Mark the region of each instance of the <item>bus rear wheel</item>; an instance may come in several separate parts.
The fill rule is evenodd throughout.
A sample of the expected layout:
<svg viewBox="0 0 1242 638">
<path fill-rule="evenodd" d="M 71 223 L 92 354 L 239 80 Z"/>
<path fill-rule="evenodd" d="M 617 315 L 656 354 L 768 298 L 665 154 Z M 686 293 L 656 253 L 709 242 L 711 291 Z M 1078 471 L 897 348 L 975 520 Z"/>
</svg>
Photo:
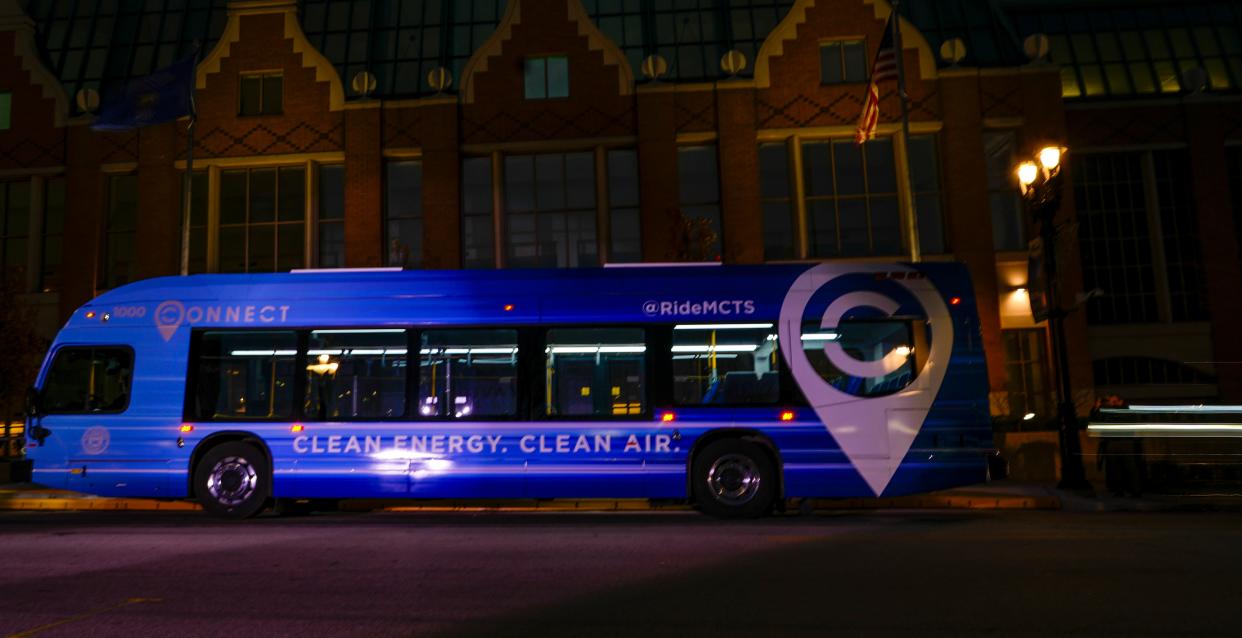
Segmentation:
<svg viewBox="0 0 1242 638">
<path fill-rule="evenodd" d="M 692 467 L 693 494 L 700 511 L 714 516 L 726 518 L 753 518 L 765 515 L 770 509 L 776 496 L 776 471 L 772 460 L 758 444 L 739 439 L 725 439 L 708 444 L 695 458 Z"/>
<path fill-rule="evenodd" d="M 212 448 L 202 457 L 195 469 L 195 493 L 204 510 L 213 515 L 226 518 L 241 519 L 253 517 L 263 510 L 271 493 L 271 474 L 267 459 L 256 446 L 242 442 L 227 442 Z"/>
</svg>

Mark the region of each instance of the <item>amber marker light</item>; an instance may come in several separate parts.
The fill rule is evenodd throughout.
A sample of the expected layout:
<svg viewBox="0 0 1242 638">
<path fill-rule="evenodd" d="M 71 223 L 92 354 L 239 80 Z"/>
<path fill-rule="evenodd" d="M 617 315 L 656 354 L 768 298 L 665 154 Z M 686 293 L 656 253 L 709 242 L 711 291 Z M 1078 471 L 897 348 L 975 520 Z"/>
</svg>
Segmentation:
<svg viewBox="0 0 1242 638">
<path fill-rule="evenodd" d="M 666 423 L 673 422 L 676 418 L 675 414 L 671 412 L 666 412 L 662 414 L 661 421 Z"/>
<path fill-rule="evenodd" d="M 783 422 L 787 422 L 792 421 L 795 417 L 795 413 L 792 411 L 783 411 L 780 415 L 780 420 Z"/>
<path fill-rule="evenodd" d="M 185 433 L 189 433 L 193 431 L 195 427 L 191 424 L 182 424 L 180 427 L 180 432 Z"/>
<path fill-rule="evenodd" d="M 290 429 L 294 433 L 299 433 L 304 431 L 305 427 L 301 424 L 293 424 Z"/>
<path fill-rule="evenodd" d="M 85 313 L 85 318 L 89 319 L 93 319 L 96 315 L 96 312 L 92 311 L 89 311 Z"/>
<path fill-rule="evenodd" d="M 962 301 L 960 297 L 952 297 L 950 300 L 950 305 L 960 305 L 961 301 Z"/>
<path fill-rule="evenodd" d="M 510 312 L 514 310 L 514 305 L 512 304 L 505 304 L 502 309 L 506 312 Z"/>
</svg>

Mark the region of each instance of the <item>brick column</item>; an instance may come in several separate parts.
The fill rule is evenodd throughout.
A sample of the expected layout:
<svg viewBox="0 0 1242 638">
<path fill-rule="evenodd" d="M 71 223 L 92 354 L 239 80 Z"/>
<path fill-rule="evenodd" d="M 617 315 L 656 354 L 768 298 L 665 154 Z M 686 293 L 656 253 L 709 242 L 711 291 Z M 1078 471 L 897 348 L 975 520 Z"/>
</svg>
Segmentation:
<svg viewBox="0 0 1242 638">
<path fill-rule="evenodd" d="M 1220 105 L 1190 102 L 1186 107 L 1186 125 L 1190 164 L 1191 184 L 1198 221 L 1199 235 L 1214 358 L 1221 400 L 1225 402 L 1242 402 L 1242 362 L 1242 341 L 1235 338 L 1237 317 L 1242 314 L 1242 274 L 1230 200 L 1227 161 L 1221 126 L 1227 115 Z"/>
<path fill-rule="evenodd" d="M 669 261 L 672 257 L 674 248 L 672 244 L 673 215 L 679 206 L 678 160 L 676 139 L 675 100 L 672 85 L 642 85 L 637 89 L 638 155 L 640 188 L 641 232 L 643 260 L 649 262 Z"/>
<path fill-rule="evenodd" d="M 102 175 L 99 169 L 99 148 L 95 136 L 86 125 L 72 125 L 67 128 L 65 226 L 63 241 L 63 273 L 59 306 L 59 321 L 65 321 L 74 310 L 94 297 L 99 261 L 101 222 L 104 192 Z"/>
<path fill-rule="evenodd" d="M 456 99 L 444 98 L 419 108 L 423 111 L 422 128 L 420 132 L 422 144 L 424 230 L 423 246 L 424 268 L 454 269 L 462 267 L 461 230 L 462 225 L 461 158 L 459 142 L 458 105 Z"/>
<path fill-rule="evenodd" d="M 382 186 L 381 109 L 378 102 L 371 102 L 364 108 L 344 110 L 345 139 L 345 262 L 348 267 L 375 267 L 383 265 L 382 226 Z"/>
<path fill-rule="evenodd" d="M 1004 391 L 1006 381 L 1000 323 L 996 256 L 993 244 L 992 224 L 987 187 L 987 170 L 982 134 L 979 76 L 973 75 L 953 75 L 940 78 L 943 109 L 944 127 L 940 140 L 943 165 L 946 235 L 954 257 L 968 266 L 974 286 L 983 341 L 987 358 L 989 382 L 992 392 Z"/>
<path fill-rule="evenodd" d="M 718 122 L 718 147 L 720 169 L 723 240 L 723 262 L 728 263 L 751 264 L 763 262 L 763 227 L 760 206 L 758 152 L 756 133 L 754 90 L 748 83 L 721 82 L 716 91 Z"/>
<path fill-rule="evenodd" d="M 173 162 L 184 157 L 186 140 L 184 123 L 174 122 L 139 129 L 138 204 L 138 221 L 135 240 L 138 247 L 136 258 L 137 278 L 142 279 L 180 273 L 181 225 L 184 205 L 182 191 L 183 172 L 175 169 Z"/>
</svg>

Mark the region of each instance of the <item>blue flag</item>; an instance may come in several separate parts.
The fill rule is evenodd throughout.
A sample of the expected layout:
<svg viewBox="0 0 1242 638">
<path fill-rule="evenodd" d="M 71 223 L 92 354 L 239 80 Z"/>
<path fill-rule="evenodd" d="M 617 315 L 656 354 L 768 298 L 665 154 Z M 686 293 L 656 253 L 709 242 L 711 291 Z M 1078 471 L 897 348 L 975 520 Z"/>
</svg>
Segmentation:
<svg viewBox="0 0 1242 638">
<path fill-rule="evenodd" d="M 196 53 L 148 75 L 132 79 L 119 88 L 109 92 L 91 129 L 104 131 L 123 131 L 173 120 L 193 113 L 192 92 L 195 79 Z"/>
</svg>

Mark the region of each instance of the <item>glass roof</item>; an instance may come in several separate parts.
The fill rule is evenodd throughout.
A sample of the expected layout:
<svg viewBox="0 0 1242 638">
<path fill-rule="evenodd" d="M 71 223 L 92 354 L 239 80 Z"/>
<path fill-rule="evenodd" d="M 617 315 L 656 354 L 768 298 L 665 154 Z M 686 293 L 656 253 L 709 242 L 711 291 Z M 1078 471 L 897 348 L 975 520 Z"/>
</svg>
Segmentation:
<svg viewBox="0 0 1242 638">
<path fill-rule="evenodd" d="M 1196 76 L 1205 81 L 1205 89 L 1211 91 L 1237 91 L 1242 84 L 1242 6 L 1235 2 L 1185 2 L 1161 5 L 1133 2 L 1123 5 L 1099 3 L 1073 8 L 1062 5 L 1051 8 L 1038 4 L 1010 8 L 1014 22 L 1022 37 L 1041 32 L 1049 37 L 1052 62 L 1062 66 L 1063 96 L 1070 99 L 1111 98 L 1144 95 L 1173 94 L 1196 89 L 1192 82 Z"/>
<path fill-rule="evenodd" d="M 504 13 L 506 0 L 299 0 L 299 17 L 308 39 L 337 67 L 349 98 L 355 97 L 349 86 L 355 73 L 366 69 L 377 77 L 377 96 L 390 98 L 420 97 L 433 93 L 426 79 L 429 71 L 442 65 L 453 73 L 455 87 L 470 55 L 493 33 Z M 191 52 L 197 41 L 208 52 L 222 33 L 226 19 L 227 0 L 20 0 L 25 11 L 35 20 L 40 43 L 49 68 L 60 77 L 71 98 L 81 88 L 107 89 L 132 77 L 144 75 Z M 619 45 L 639 76 L 642 58 L 657 52 L 669 62 L 669 81 L 703 81 L 721 78 L 720 61 L 725 52 L 736 48 L 747 56 L 749 74 L 762 43 L 794 4 L 794 0 L 581 0 L 602 31 Z M 1010 23 L 992 0 L 905 0 L 902 11 L 921 29 L 936 51 L 944 40 L 960 37 L 967 41 L 967 66 L 1017 65 L 1025 61 Z M 1236 28 L 1227 34 L 1222 31 L 1212 50 L 1196 51 L 1216 83 L 1236 84 L 1237 72 L 1222 51 L 1236 45 Z M 1180 60 L 1177 47 L 1185 38 L 1169 31 L 1170 62 Z M 1020 17 L 1043 26 L 1044 14 L 1015 8 Z M 1091 70 L 1085 70 L 1079 94 L 1093 92 Z"/>
</svg>

